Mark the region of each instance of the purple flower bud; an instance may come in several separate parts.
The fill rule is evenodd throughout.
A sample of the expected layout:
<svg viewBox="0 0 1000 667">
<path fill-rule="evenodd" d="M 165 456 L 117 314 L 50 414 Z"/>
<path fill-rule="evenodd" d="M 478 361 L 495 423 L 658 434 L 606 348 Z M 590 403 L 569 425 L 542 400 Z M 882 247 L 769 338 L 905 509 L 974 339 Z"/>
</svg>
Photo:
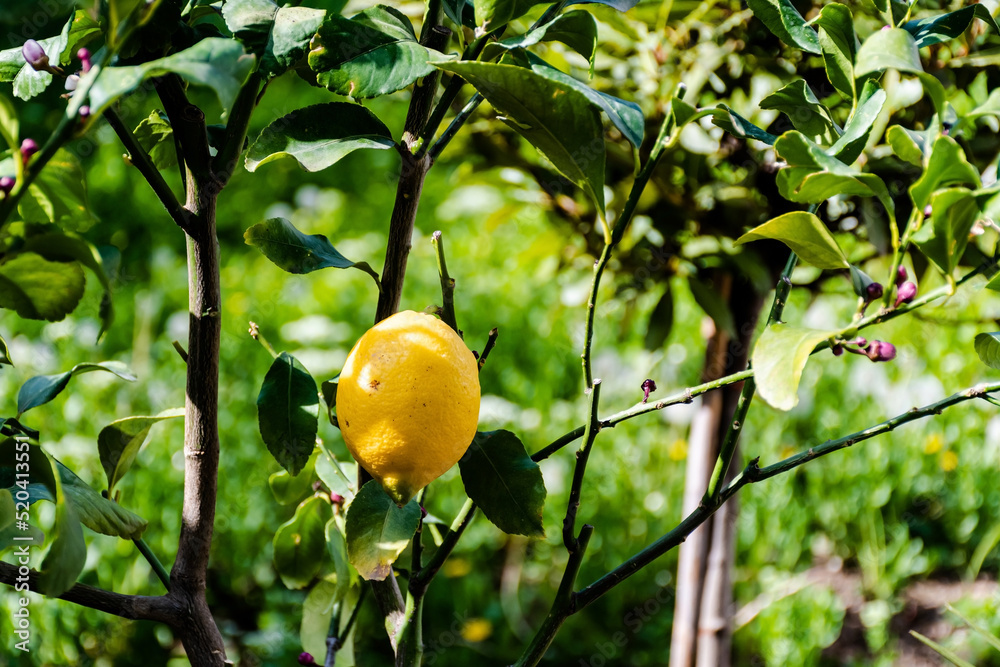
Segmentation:
<svg viewBox="0 0 1000 667">
<path fill-rule="evenodd" d="M 924 211 L 924 215 L 925 217 L 929 217 L 932 215 L 933 211 L 932 207 L 929 203 L 927 206 L 926 204 Z"/>
<path fill-rule="evenodd" d="M 90 51 L 86 48 L 80 48 L 77 53 L 77 58 L 81 61 L 83 73 L 89 72 L 92 65 L 91 60 L 91 56 Z"/>
<path fill-rule="evenodd" d="M 88 118 L 91 114 L 91 109 L 88 105 L 84 105 L 79 109 L 79 114 L 81 118 Z"/>
<path fill-rule="evenodd" d="M 302 652 L 298 657 L 298 663 L 301 665 L 315 665 L 315 659 L 310 653 L 306 652 Z"/>
<path fill-rule="evenodd" d="M 344 501 L 344 497 L 339 494 L 335 492 L 331 492 L 330 497 L 331 503 L 335 505 L 342 505 Z"/>
<path fill-rule="evenodd" d="M 1 178 L 0 179 L 0 192 L 5 196 L 10 193 L 13 188 L 15 184 L 15 179 L 12 177 L 6 176 Z"/>
<path fill-rule="evenodd" d="M 22 56 L 27 63 L 36 71 L 47 71 L 49 68 L 49 59 L 43 48 L 36 40 L 28 39 L 22 47 Z"/>
<path fill-rule="evenodd" d="M 865 347 L 869 344 L 868 343 L 867 339 L 863 337 L 857 337 L 852 343 L 861 347 Z"/>
<path fill-rule="evenodd" d="M 908 275 L 907 270 L 905 266 L 900 265 L 898 268 L 896 277 L 895 278 L 895 283 L 897 287 L 899 286 L 908 279 Z"/>
<path fill-rule="evenodd" d="M 642 382 L 641 387 L 644 393 L 644 397 L 641 403 L 646 403 L 650 394 L 656 391 L 657 387 L 655 381 L 651 379 L 647 379 Z"/>
<path fill-rule="evenodd" d="M 881 341 L 873 341 L 867 351 L 867 356 L 874 362 L 885 362 L 893 360 L 896 356 L 896 347 L 890 343 Z"/>
<path fill-rule="evenodd" d="M 897 296 L 895 306 L 898 307 L 902 304 L 910 303 L 914 298 L 917 292 L 917 287 L 913 282 L 907 281 L 900 285 L 897 291 Z"/>
<path fill-rule="evenodd" d="M 20 149 L 23 163 L 27 164 L 31 157 L 39 151 L 39 147 L 36 141 L 30 138 L 28 138 L 23 140 Z"/>
<path fill-rule="evenodd" d="M 844 352 L 843 346 L 838 344 L 831 345 L 831 350 L 834 356 L 842 356 Z"/>
<path fill-rule="evenodd" d="M 877 282 L 873 282 L 868 284 L 865 290 L 866 292 L 866 302 L 870 303 L 882 297 L 884 292 L 883 285 Z"/>
</svg>

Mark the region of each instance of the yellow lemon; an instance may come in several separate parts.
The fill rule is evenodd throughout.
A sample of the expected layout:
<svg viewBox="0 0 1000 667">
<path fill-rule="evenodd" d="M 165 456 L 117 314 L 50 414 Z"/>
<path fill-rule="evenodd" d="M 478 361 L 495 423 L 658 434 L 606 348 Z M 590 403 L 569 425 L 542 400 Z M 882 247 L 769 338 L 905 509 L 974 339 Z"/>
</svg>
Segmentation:
<svg viewBox="0 0 1000 667">
<path fill-rule="evenodd" d="M 477 360 L 460 337 L 445 323 L 429 314 L 403 311 L 383 320 L 363 335 L 351 351 L 339 378 L 336 402 L 338 420 L 346 445 L 356 460 L 380 483 L 391 498 L 400 506 L 408 502 L 418 491 L 452 467 L 465 453 L 476 433 L 480 403 L 480 389 Z"/>
</svg>

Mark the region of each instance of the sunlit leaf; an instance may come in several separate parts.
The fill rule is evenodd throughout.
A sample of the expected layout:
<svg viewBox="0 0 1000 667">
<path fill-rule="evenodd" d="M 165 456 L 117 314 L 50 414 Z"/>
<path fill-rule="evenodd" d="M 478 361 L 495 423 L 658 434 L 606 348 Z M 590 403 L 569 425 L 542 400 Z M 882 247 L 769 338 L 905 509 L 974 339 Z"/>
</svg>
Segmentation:
<svg viewBox="0 0 1000 667">
<path fill-rule="evenodd" d="M 828 78 L 833 86 L 852 101 L 856 96 L 854 69 L 854 62 L 859 45 L 850 9 L 845 5 L 838 3 L 831 3 L 823 7 L 814 22 L 819 29 L 818 36 Z"/>
<path fill-rule="evenodd" d="M 790 0 L 748 0 L 747 6 L 751 9 L 756 17 L 762 21 L 769 30 L 789 46 L 793 46 L 810 53 L 820 54 L 821 49 L 818 37 L 815 31 L 807 25 L 805 20 L 795 7 Z"/>
<path fill-rule="evenodd" d="M 117 420 L 102 429 L 98 436 L 98 449 L 102 466 L 108 481 L 108 491 L 110 495 L 118 481 L 129 471 L 140 449 L 146 440 L 151 429 L 155 424 L 163 420 L 185 416 L 185 408 L 177 408 L 164 411 L 154 416 L 135 416 Z"/>
<path fill-rule="evenodd" d="M 975 339 L 975 348 L 978 355 L 983 362 L 988 366 L 995 369 L 1000 369 L 1000 332 L 994 332 L 992 333 L 982 333 L 977 335 Z"/>
<path fill-rule="evenodd" d="M 420 520 L 421 510 L 415 499 L 400 509 L 375 480 L 366 483 L 354 498 L 348 510 L 346 520 L 346 539 L 349 558 L 361 577 L 367 580 L 384 580 L 392 572 L 392 565 L 406 547 L 415 532 Z"/>
<path fill-rule="evenodd" d="M 800 328 L 782 324 L 773 324 L 766 329 L 756 344 L 753 353 L 753 368 L 758 393 L 771 406 L 784 411 L 791 410 L 798 402 L 798 388 L 802 373 L 815 346 L 834 335 L 838 332 Z"/>
<path fill-rule="evenodd" d="M 737 245 L 764 238 L 778 240 L 785 244 L 805 262 L 820 269 L 842 269 L 849 268 L 849 263 L 845 255 L 823 222 L 815 215 L 808 212 L 798 211 L 779 216 L 755 228 L 736 240 Z"/>
<path fill-rule="evenodd" d="M 436 62 L 437 67 L 457 74 L 471 83 L 493 106 L 507 124 L 543 154 L 560 173 L 587 193 L 604 216 L 605 149 L 603 128 L 598 114 L 588 98 L 571 85 L 518 66 L 472 62 Z"/>
</svg>

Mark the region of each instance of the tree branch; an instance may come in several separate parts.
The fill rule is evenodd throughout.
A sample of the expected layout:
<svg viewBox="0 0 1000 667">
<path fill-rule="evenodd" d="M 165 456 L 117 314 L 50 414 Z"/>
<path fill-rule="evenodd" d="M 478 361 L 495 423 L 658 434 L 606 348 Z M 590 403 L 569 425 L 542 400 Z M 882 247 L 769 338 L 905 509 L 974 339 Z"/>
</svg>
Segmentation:
<svg viewBox="0 0 1000 667">
<path fill-rule="evenodd" d="M 580 503 L 583 483 L 590 452 L 601 427 L 598 416 L 600 389 L 601 380 L 594 381 L 590 397 L 589 412 L 589 419 L 586 427 L 583 447 L 577 452 L 574 473 L 563 524 L 562 533 L 564 545 L 572 556 L 579 549 L 579 543 L 575 533 L 575 522 Z"/>
<path fill-rule="evenodd" d="M 76 584 L 65 593 L 57 598 L 85 607 L 131 620 L 146 620 L 162 622 L 175 626 L 182 614 L 182 608 L 166 596 L 147 596 L 125 595 L 82 584 Z M 19 576 L 17 566 L 4 562 L 0 562 L 0 583 L 15 586 Z M 41 593 L 38 586 L 39 572 L 31 570 L 28 575 L 28 587 L 32 592 Z"/>
<path fill-rule="evenodd" d="M 740 394 L 735 412 L 719 449 L 719 454 L 703 499 L 703 504 L 713 504 L 717 501 L 720 490 L 730 466 L 755 393 L 755 380 L 752 376 L 745 381 Z M 797 255 L 793 252 L 789 257 L 776 285 L 775 294 L 767 324 L 769 326 L 780 321 L 791 289 L 791 275 L 797 263 Z M 813 205 L 809 208 L 814 211 L 817 206 Z"/>
<path fill-rule="evenodd" d="M 432 236 L 432 240 L 436 253 L 442 296 L 442 320 L 447 324 L 457 333 L 462 334 L 458 329 L 454 304 L 455 279 L 449 275 L 447 267 L 441 231 L 435 231 Z"/>
<path fill-rule="evenodd" d="M 696 528 L 713 514 L 720 506 L 737 493 L 743 486 L 779 475 L 820 457 L 890 431 L 903 424 L 937 414 L 950 407 L 969 400 L 986 397 L 990 393 L 1000 391 L 1000 381 L 989 384 L 982 384 L 966 389 L 935 403 L 920 408 L 916 408 L 864 430 L 819 445 L 763 468 L 758 467 L 759 458 L 751 461 L 744 471 L 723 488 L 714 504 L 702 504 L 672 530 L 610 572 L 577 593 L 575 611 L 580 611 L 642 568 L 680 544 Z"/>
<path fill-rule="evenodd" d="M 680 403 L 690 403 L 694 397 L 753 377 L 753 370 L 749 369 L 689 388 L 654 403 L 639 403 L 602 421 L 602 427 L 612 427 L 624 421 Z M 870 315 L 857 323 L 858 331 L 912 312 L 929 303 L 950 295 L 950 288 L 946 285 L 930 292 L 910 303 L 891 310 Z M 538 462 L 547 458 L 562 448 L 583 436 L 586 426 L 580 426 L 566 433 L 531 456 L 532 460 Z M 955 285 L 960 286 L 980 274 L 988 275 L 997 268 L 997 261 L 993 260 L 973 269 L 957 281 Z M 823 341 L 814 348 L 812 355 L 830 348 L 829 341 Z"/>
<path fill-rule="evenodd" d="M 191 234 L 191 229 L 188 213 L 180 203 L 158 169 L 153 163 L 149 155 L 136 139 L 134 135 L 124 124 L 121 118 L 114 109 L 110 108 L 104 112 L 104 117 L 118 136 L 129 155 L 132 163 L 148 183 L 158 199 L 163 205 L 171 219 L 186 233 Z"/>
</svg>

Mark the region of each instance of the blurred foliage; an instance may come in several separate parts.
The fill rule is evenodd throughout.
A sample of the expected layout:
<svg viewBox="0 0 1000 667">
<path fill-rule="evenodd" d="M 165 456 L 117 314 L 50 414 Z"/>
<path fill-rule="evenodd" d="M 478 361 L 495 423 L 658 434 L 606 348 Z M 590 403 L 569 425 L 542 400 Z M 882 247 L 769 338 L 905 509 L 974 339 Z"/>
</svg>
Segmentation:
<svg viewBox="0 0 1000 667">
<path fill-rule="evenodd" d="M 303 592 L 285 590 L 272 567 L 271 538 L 295 508 L 274 502 L 267 477 L 279 469 L 260 442 L 254 401 L 271 358 L 246 332 L 254 320 L 276 347 L 294 354 L 320 382 L 337 374 L 352 344 L 373 321 L 376 287 L 359 271 L 288 276 L 243 242 L 244 229 L 269 217 L 286 217 L 305 233 L 325 233 L 346 257 L 380 266 L 395 185 L 393 154 L 356 152 L 323 173 L 306 173 L 288 159 L 235 175 L 218 207 L 224 297 L 220 424 L 223 450 L 218 513 L 209 579 L 209 601 L 235 659 L 246 665 L 290 665 L 298 653 Z M 515 133 L 501 130 L 485 104 L 427 177 L 402 302 L 416 311 L 441 301 L 430 234 L 443 229 L 457 290 L 457 318 L 471 348 L 480 350 L 491 327 L 500 327 L 500 341 L 484 370 L 481 430 L 510 428 L 532 452 L 581 423 L 584 410 L 579 364 L 590 270 L 600 243 L 590 203 L 567 187 Z M 901 648 L 890 620 L 903 609 L 905 586 L 918 579 L 998 578 L 1000 554 L 987 543 L 978 571 L 968 571 L 974 553 L 1000 526 L 1000 417 L 994 407 L 970 403 L 744 490 L 739 500 L 736 602 L 742 606 L 818 563 L 840 565 L 863 582 L 866 655 L 858 664 L 890 664 Z M 595 376 L 603 378 L 604 412 L 627 408 L 640 399 L 643 378 L 654 378 L 663 394 L 700 382 L 705 348 L 704 291 L 714 267 L 734 267 L 760 291 L 766 291 L 785 253 L 777 244 L 736 252 L 731 242 L 747 228 L 792 208 L 775 192 L 773 153 L 735 141 L 707 123 L 686 129 L 680 149 L 662 161 L 602 289 L 596 333 Z M 33 413 L 50 451 L 98 488 L 97 434 L 105 424 L 129 414 L 153 414 L 184 402 L 184 365 L 171 343 L 186 337 L 187 311 L 183 239 L 133 168 L 109 127 L 102 125 L 70 147 L 84 162 L 96 223 L 85 233 L 90 242 L 122 253 L 115 289 L 116 323 L 98 343 L 100 287 L 89 280 L 83 305 L 65 321 L 44 325 L 1 314 L 0 326 L 16 366 L 0 372 L 0 393 L 10 412 L 18 385 L 31 375 L 65 371 L 77 362 L 117 359 L 128 363 L 140 379 L 127 387 L 100 373 L 77 377 L 75 389 Z M 721 102 L 773 132 L 785 121 L 757 103 L 799 73 L 817 90 L 831 94 L 819 60 L 786 48 L 746 11 L 729 2 L 644 2 L 625 16 L 591 5 L 601 31 L 594 86 L 640 103 L 649 120 L 648 143 L 668 95 L 683 81 L 686 101 L 703 106 Z M 853 356 L 816 358 L 804 373 L 798 406 L 786 415 L 759 404 L 743 435 L 744 451 L 769 462 L 979 382 L 985 371 L 969 350 L 980 323 L 1000 318 L 1000 297 L 960 294 L 942 306 L 880 327 L 877 335 L 900 348 L 895 363 L 875 365 Z M 510 664 L 547 610 L 566 556 L 555 529 L 539 542 L 508 536 L 478 518 L 429 592 L 424 616 L 427 665 Z M 597 526 L 579 581 L 589 583 L 678 522 L 692 406 L 681 405 L 604 433 L 592 455 L 580 518 Z M 665 665 L 670 634 L 676 554 L 670 553 L 567 622 L 544 664 Z M 165 626 L 128 622 L 57 601 L 37 600 L 31 606 L 34 642 L 30 656 L 0 653 L 13 664 L 186 665 L 178 643 Z M 841 634 L 845 602 L 823 587 L 776 600 L 734 635 L 737 664 L 841 664 L 823 651 Z M 169 569 L 179 530 L 183 426 L 171 420 L 156 427 L 121 488 L 121 503 L 151 523 L 144 539 Z M 80 581 L 126 593 L 159 594 L 163 589 L 132 544 L 88 533 L 89 559 Z M 821 282 L 799 271 L 785 318 L 821 327 L 850 317 L 856 304 L 849 280 L 837 275 Z M 0 18 L 0 48 L 55 32 L 65 12 L 62 3 L 5 2 Z M 287 76 L 272 83 L 254 119 L 251 135 L 294 109 L 328 100 L 327 94 Z M 887 236 L 876 214 L 839 200 L 822 211 L 850 254 L 854 236 L 884 248 Z M 997 38 L 980 36 L 931 48 L 941 74 L 962 91 L 971 83 L 976 49 L 998 48 Z M 559 525 L 573 459 L 568 449 L 541 464 L 549 494 L 544 524 Z M 634 172 L 629 147 L 612 128 L 608 165 L 609 209 L 619 210 Z M 357 650 L 363 665 L 391 664 L 391 654 L 372 604 L 360 616 Z M 431 487 L 426 507 L 448 524 L 465 499 L 459 473 L 454 469 Z M 46 97 L 19 104 L 24 136 L 45 136 L 55 122 Z M 673 303 L 673 329 L 652 351 L 644 346 L 650 315 L 668 290 Z M 958 609 L 995 631 L 1000 627 L 1000 593 L 986 600 L 965 600 Z M 558 43 L 540 47 L 547 60 L 586 79 L 588 63 Z M 157 101 L 140 92 L 124 100 L 121 112 L 131 128 L 147 117 Z M 406 107 L 397 96 L 369 104 L 398 134 Z M 909 88 L 896 77 L 892 104 L 899 116 L 922 113 Z M 874 157 L 901 198 L 908 184 L 896 161 Z M 994 660 L 985 644 L 954 638 L 972 662 Z M 321 423 L 320 435 L 336 453 L 348 456 L 336 430 Z M 219 107 L 210 92 L 194 91 L 194 101 L 217 116 Z M 13 595 L 0 595 L 0 626 L 9 627 Z M 941 280 L 917 265 L 922 291 Z M 997 150 L 986 140 L 974 150 L 988 160 Z M 886 259 L 872 258 L 865 267 L 887 271 Z M 402 8 L 419 17 L 419 3 Z"/>
</svg>

